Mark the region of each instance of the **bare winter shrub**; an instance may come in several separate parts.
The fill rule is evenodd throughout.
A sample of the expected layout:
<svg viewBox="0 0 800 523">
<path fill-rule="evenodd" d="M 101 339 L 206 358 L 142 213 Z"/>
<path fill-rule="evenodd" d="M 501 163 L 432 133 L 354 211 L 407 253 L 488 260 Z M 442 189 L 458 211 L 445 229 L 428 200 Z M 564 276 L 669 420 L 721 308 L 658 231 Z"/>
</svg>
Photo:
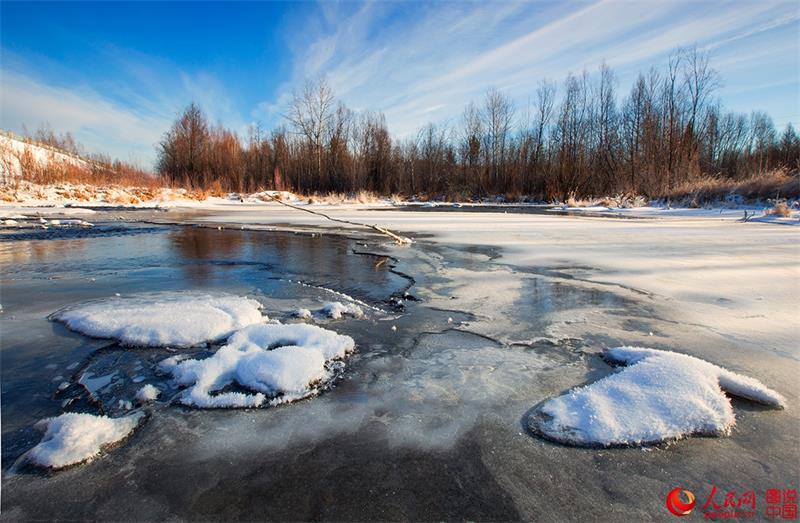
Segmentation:
<svg viewBox="0 0 800 523">
<path fill-rule="evenodd" d="M 786 169 L 781 168 L 762 173 L 740 180 L 734 180 L 718 177 L 704 177 L 682 184 L 669 194 L 670 198 L 674 201 L 684 205 L 696 207 L 724 201 L 733 197 L 743 200 L 758 201 L 777 198 L 788 198 L 793 199 L 800 198 L 800 179 L 797 174 L 790 174 Z"/>
<path fill-rule="evenodd" d="M 772 208 L 767 210 L 765 214 L 772 215 L 782 217 L 791 217 L 791 210 L 786 202 L 777 202 Z"/>
</svg>

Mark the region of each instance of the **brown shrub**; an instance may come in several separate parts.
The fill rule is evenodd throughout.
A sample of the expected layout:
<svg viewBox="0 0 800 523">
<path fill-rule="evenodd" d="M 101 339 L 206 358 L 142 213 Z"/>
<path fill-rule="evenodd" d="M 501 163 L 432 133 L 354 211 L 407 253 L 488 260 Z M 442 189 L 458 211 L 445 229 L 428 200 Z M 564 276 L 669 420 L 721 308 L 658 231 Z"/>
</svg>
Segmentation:
<svg viewBox="0 0 800 523">
<path fill-rule="evenodd" d="M 772 208 L 767 210 L 765 214 L 773 215 L 781 217 L 791 217 L 791 210 L 786 202 L 777 202 Z"/>
<path fill-rule="evenodd" d="M 776 169 L 771 171 L 758 174 L 742 180 L 735 180 L 718 177 L 703 177 L 688 181 L 675 188 L 668 196 L 689 206 L 699 206 L 723 200 L 732 195 L 751 201 L 782 198 L 800 198 L 800 179 L 797 174 L 791 174 L 785 169 Z"/>
</svg>

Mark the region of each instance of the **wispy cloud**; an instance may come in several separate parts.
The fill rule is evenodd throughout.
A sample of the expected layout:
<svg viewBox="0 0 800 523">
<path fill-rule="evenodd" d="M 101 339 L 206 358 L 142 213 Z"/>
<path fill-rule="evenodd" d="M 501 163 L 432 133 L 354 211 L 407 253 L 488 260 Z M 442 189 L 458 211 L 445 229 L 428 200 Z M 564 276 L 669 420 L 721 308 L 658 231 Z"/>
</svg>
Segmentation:
<svg viewBox="0 0 800 523">
<path fill-rule="evenodd" d="M 107 153 L 122 159 L 148 164 L 154 156 L 153 147 L 170 122 L 164 115 L 140 110 L 125 108 L 94 91 L 86 88 L 55 87 L 20 73 L 4 70 L 0 82 L 2 93 L 0 101 L 4 127 L 20 129 L 24 125 L 34 128 L 42 123 L 48 123 L 57 131 L 73 133 L 80 142 L 91 151 Z"/>
<path fill-rule="evenodd" d="M 242 132 L 249 123 L 240 114 L 222 82 L 212 75 L 204 72 L 187 73 L 165 64 L 155 63 L 150 57 L 138 56 L 133 60 L 119 58 L 118 69 L 106 75 L 110 79 L 93 86 L 80 72 L 74 72 L 67 82 L 42 77 L 31 70 L 32 65 L 5 51 L 0 86 L 0 111 L 3 127 L 20 130 L 24 126 L 32 131 L 45 122 L 58 132 L 71 132 L 89 152 L 103 153 L 145 166 L 151 166 L 156 156 L 156 145 L 179 111 L 190 101 L 199 102 L 213 124 L 218 122 Z"/>
<path fill-rule="evenodd" d="M 281 123 L 293 89 L 301 86 L 304 80 L 325 73 L 338 97 L 355 110 L 382 110 L 393 133 L 408 137 L 427 122 L 444 123 L 456 121 L 469 101 L 479 101 L 490 86 L 501 89 L 523 109 L 540 79 L 561 80 L 569 72 L 594 71 L 604 60 L 617 71 L 623 92 L 636 72 L 660 64 L 674 47 L 696 44 L 712 53 L 712 64 L 724 74 L 723 102 L 738 110 L 765 109 L 781 124 L 797 117 L 798 65 L 800 13 L 794 2 L 587 1 L 563 3 L 537 2 L 343 2 L 321 1 L 316 4 L 285 4 L 295 22 L 280 23 L 281 53 L 289 53 L 288 77 L 281 83 L 275 71 L 247 70 L 248 57 L 237 57 L 245 72 L 232 81 L 222 67 L 197 60 L 176 64 L 167 56 L 155 57 L 106 42 L 99 51 L 103 72 L 72 70 L 64 63 L 38 55 L 17 56 L 3 47 L 0 81 L 0 126 L 17 130 L 47 122 L 60 131 L 71 131 L 90 150 L 148 164 L 155 158 L 154 146 L 178 112 L 189 100 L 199 102 L 214 123 L 219 122 L 242 133 L 252 120 L 271 126 Z M 258 93 L 257 78 L 270 75 L 271 95 Z M 769 97 L 758 96 L 759 86 L 773 86 Z M 275 60 L 286 71 L 283 54 Z"/>
<path fill-rule="evenodd" d="M 477 100 L 490 85 L 504 90 L 519 103 L 524 103 L 540 78 L 561 79 L 568 71 L 595 70 L 603 60 L 624 71 L 659 63 L 673 48 L 697 44 L 724 56 L 735 43 L 746 45 L 748 38 L 798 21 L 797 9 L 790 3 L 750 2 L 636 2 L 604 1 L 561 5 L 530 3 L 449 3 L 429 5 L 410 4 L 359 4 L 357 10 L 350 4 L 322 3 L 319 16 L 324 19 L 317 32 L 304 32 L 296 46 L 294 76 L 285 87 L 299 84 L 304 78 L 326 73 L 338 95 L 354 108 L 382 109 L 393 132 L 409 135 L 428 120 L 453 120 L 470 100 Z M 797 50 L 796 39 L 789 44 Z"/>
</svg>

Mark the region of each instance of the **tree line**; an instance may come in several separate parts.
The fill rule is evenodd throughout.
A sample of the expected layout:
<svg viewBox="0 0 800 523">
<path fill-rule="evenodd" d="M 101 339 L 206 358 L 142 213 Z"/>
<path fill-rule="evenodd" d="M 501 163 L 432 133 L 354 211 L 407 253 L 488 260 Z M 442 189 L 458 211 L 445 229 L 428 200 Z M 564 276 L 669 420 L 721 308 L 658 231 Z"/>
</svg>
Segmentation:
<svg viewBox="0 0 800 523">
<path fill-rule="evenodd" d="M 560 86 L 544 79 L 533 89 L 528 105 L 518 108 L 506 94 L 490 88 L 480 102 L 468 104 L 458 121 L 450 125 L 426 124 L 412 138 L 396 139 L 390 135 L 384 115 L 376 111 L 354 112 L 337 99 L 324 77 L 307 82 L 303 89 L 295 92 L 282 125 L 268 132 L 256 124 L 242 137 L 221 125 L 211 125 L 201 108 L 193 102 L 180 114 L 157 147 L 159 174 L 172 183 L 204 188 L 215 182 L 227 190 L 240 192 L 273 189 L 310 193 L 369 191 L 466 199 L 498 195 L 544 200 L 623 194 L 658 197 L 670 194 L 677 187 L 709 176 L 738 181 L 780 168 L 795 173 L 800 167 L 800 139 L 790 123 L 779 135 L 769 114 L 755 111 L 748 115 L 724 110 L 716 94 L 721 82 L 718 73 L 710 66 L 707 54 L 693 48 L 674 51 L 662 71 L 654 68 L 639 74 L 626 97 L 618 97 L 615 73 L 603 63 L 596 74 L 569 74 Z"/>
</svg>

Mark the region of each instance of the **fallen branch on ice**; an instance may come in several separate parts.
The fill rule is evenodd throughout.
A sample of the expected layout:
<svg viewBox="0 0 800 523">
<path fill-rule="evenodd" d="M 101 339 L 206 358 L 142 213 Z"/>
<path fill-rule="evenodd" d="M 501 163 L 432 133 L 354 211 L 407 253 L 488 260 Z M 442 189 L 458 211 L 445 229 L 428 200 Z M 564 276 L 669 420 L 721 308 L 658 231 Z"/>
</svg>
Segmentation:
<svg viewBox="0 0 800 523">
<path fill-rule="evenodd" d="M 413 243 L 413 242 L 410 238 L 398 235 L 385 228 L 375 225 L 334 218 L 324 213 L 308 209 L 287 203 L 271 195 L 267 194 L 267 196 L 276 202 L 285 206 L 298 210 L 321 216 L 331 221 L 357 226 L 370 228 L 395 240 L 398 244 L 405 245 Z"/>
</svg>

